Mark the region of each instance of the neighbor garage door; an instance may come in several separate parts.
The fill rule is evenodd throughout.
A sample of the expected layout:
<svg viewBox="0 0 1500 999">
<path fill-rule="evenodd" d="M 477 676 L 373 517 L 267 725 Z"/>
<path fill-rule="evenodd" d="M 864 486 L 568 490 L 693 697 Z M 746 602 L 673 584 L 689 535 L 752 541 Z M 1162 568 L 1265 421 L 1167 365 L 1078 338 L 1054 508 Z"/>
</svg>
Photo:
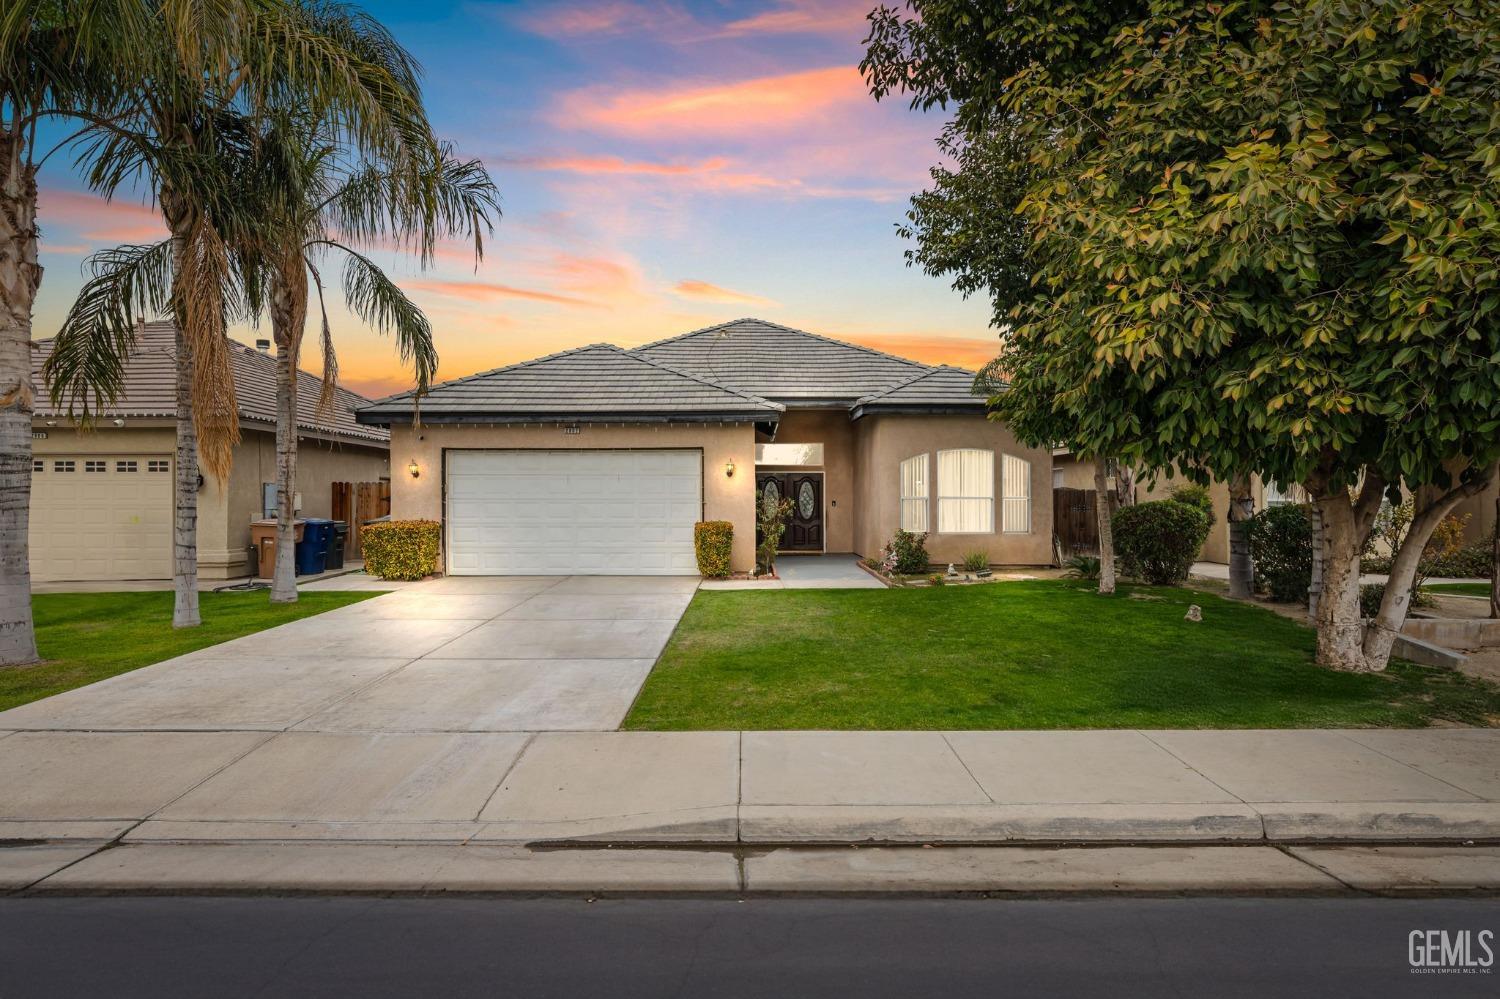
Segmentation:
<svg viewBox="0 0 1500 999">
<path fill-rule="evenodd" d="M 163 455 L 50 455 L 34 459 L 30 513 L 30 563 L 33 580 L 41 581 L 160 579 L 171 577 L 172 474 L 170 457 Z"/>
<path fill-rule="evenodd" d="M 466 451 L 446 453 L 447 571 L 461 575 L 549 574 L 642 575 L 696 574 L 692 525 L 702 517 L 702 452 L 695 450 Z"/>
</svg>

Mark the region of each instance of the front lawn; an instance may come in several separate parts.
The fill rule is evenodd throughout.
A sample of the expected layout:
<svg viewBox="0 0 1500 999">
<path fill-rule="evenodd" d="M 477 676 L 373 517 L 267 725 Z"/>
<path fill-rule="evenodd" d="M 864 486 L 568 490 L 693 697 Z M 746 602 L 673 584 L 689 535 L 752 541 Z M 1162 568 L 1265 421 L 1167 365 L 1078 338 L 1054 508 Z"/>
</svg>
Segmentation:
<svg viewBox="0 0 1500 999">
<path fill-rule="evenodd" d="M 1338 674 L 1312 665 L 1313 631 L 1265 609 L 1182 588 L 1133 588 L 1114 597 L 1100 597 L 1086 585 L 1061 579 L 961 587 L 873 590 L 699 591 L 623 725 L 628 729 L 1030 729 L 1148 727 L 1294 727 L 1421 726 L 1439 719 L 1482 725 L 1500 724 L 1500 688 L 1457 674 L 1397 662 L 1383 675 Z M 1202 623 L 1184 621 L 1185 608 L 1195 602 L 1203 608 Z"/>
<path fill-rule="evenodd" d="M 0 711 L 287 622 L 332 610 L 379 594 L 372 592 L 325 591 L 302 593 L 295 604 L 270 604 L 268 590 L 234 593 L 204 593 L 200 595 L 201 627 L 179 630 L 171 628 L 172 592 L 64 593 L 34 595 L 33 611 L 38 647 L 44 662 L 31 666 L 0 669 Z"/>
<path fill-rule="evenodd" d="M 1422 590 L 1438 594 L 1488 597 L 1491 591 L 1491 585 L 1487 582 L 1462 582 L 1458 583 L 1450 583 L 1428 584 L 1423 586 Z"/>
</svg>

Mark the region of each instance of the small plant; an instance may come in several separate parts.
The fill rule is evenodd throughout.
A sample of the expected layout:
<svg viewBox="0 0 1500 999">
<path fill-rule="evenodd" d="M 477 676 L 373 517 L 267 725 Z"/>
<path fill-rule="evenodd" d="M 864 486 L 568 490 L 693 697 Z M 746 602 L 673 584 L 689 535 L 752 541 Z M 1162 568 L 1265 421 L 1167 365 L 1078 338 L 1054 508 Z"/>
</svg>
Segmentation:
<svg viewBox="0 0 1500 999">
<path fill-rule="evenodd" d="M 1164 500 L 1142 503 L 1123 508 L 1115 514 L 1112 523 L 1115 545 L 1124 574 L 1157 585 L 1170 585 L 1184 582 L 1206 539 L 1210 528 L 1210 517 L 1200 509 L 1174 500 Z"/>
<path fill-rule="evenodd" d="M 733 536 L 733 524 L 728 521 L 706 521 L 696 523 L 694 529 L 695 554 L 700 574 L 708 578 L 724 578 L 730 574 Z"/>
<path fill-rule="evenodd" d="M 941 573 L 933 573 L 928 576 L 929 583 L 933 586 L 942 586 L 946 585 L 946 577 Z"/>
<path fill-rule="evenodd" d="M 1099 577 L 1101 570 L 1101 563 L 1098 557 L 1086 555 L 1075 555 L 1068 559 L 1064 564 L 1066 571 L 1065 575 L 1069 578 L 1091 581 L 1096 581 Z"/>
<path fill-rule="evenodd" d="M 1203 485 L 1187 482 L 1176 486 L 1171 492 L 1170 496 L 1171 500 L 1199 509 L 1212 519 L 1213 515 L 1213 502 L 1209 489 Z"/>
<path fill-rule="evenodd" d="M 760 519 L 758 525 L 761 539 L 757 549 L 757 572 L 762 575 L 773 573 L 780 542 L 793 509 L 791 499 L 782 498 L 775 500 L 766 500 L 759 504 Z"/>
<path fill-rule="evenodd" d="M 879 565 L 880 570 L 890 575 L 920 575 L 927 571 L 929 564 L 929 557 L 925 547 L 926 534 L 897 530 L 892 540 L 884 547 Z"/>
<path fill-rule="evenodd" d="M 1250 521 L 1250 541 L 1257 585 L 1277 602 L 1302 603 L 1307 600 L 1312 574 L 1311 518 L 1309 508 L 1302 505 L 1278 505 L 1256 514 Z"/>
<path fill-rule="evenodd" d="M 436 570 L 440 546 L 440 525 L 435 520 L 404 520 L 375 523 L 364 526 L 360 532 L 366 574 L 389 580 L 420 580 Z"/>
<path fill-rule="evenodd" d="M 989 566 L 988 554 L 983 551 L 973 551 L 964 555 L 962 563 L 964 570 L 970 572 L 978 572 L 983 570 Z"/>
</svg>

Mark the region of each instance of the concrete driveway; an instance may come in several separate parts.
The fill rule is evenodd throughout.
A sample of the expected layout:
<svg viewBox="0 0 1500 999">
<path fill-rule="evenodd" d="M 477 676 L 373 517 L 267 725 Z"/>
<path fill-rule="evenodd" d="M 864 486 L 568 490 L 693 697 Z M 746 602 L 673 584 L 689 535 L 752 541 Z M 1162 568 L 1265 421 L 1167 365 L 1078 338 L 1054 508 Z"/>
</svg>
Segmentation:
<svg viewBox="0 0 1500 999">
<path fill-rule="evenodd" d="M 241 638 L 0 714 L 0 730 L 183 731 L 292 731 L 337 733 L 516 732 L 616 729 L 695 591 L 696 577 L 453 577 L 418 584 L 351 606 Z"/>
</svg>

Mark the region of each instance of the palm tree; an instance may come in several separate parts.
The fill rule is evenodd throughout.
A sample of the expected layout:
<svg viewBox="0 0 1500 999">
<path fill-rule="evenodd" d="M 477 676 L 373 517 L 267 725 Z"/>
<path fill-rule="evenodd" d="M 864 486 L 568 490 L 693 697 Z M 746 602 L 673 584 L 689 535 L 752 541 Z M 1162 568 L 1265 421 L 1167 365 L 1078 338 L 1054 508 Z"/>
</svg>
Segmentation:
<svg viewBox="0 0 1500 999">
<path fill-rule="evenodd" d="M 174 493 L 174 627 L 198 625 L 196 522 L 199 463 L 220 481 L 227 477 L 239 428 L 225 327 L 240 294 L 233 258 L 236 245 L 255 242 L 265 221 L 233 182 L 235 167 L 258 136 L 245 126 L 266 114 L 294 110 L 320 122 L 341 145 L 397 163 L 430 158 L 436 148 L 421 102 L 416 63 L 379 23 L 355 8 L 321 0 L 240 0 L 242 16 L 218 76 L 191 73 L 159 42 L 150 51 L 151 72 L 131 81 L 119 118 L 87 128 L 82 147 L 92 187 L 108 196 L 139 181 L 148 185 L 171 233 L 165 263 L 159 248 L 126 248 L 93 258 L 94 276 L 59 333 L 46 371 L 53 395 L 86 420 L 119 391 L 122 362 L 135 342 L 136 305 L 164 299 L 177 325 L 177 439 Z"/>
<path fill-rule="evenodd" d="M 31 615 L 28 540 L 31 475 L 31 423 L 35 390 L 31 376 L 31 314 L 43 272 L 38 260 L 37 170 L 46 157 L 36 144 L 37 124 L 48 118 L 70 118 L 93 127 L 110 128 L 128 91 L 123 81 L 147 77 L 160 63 L 171 63 L 182 77 L 223 84 L 230 78 L 221 72 L 243 26 L 260 23 L 244 16 L 244 8 L 259 0 L 221 0 L 216 5 L 187 0 L 8 0 L 0 9 L 0 666 L 23 664 L 37 659 Z"/>
<path fill-rule="evenodd" d="M 320 306 L 323 379 L 319 412 L 332 405 L 338 369 L 320 269 L 328 255 L 342 256 L 344 301 L 356 315 L 383 334 L 393 334 L 402 360 L 413 365 L 418 397 L 428 388 L 438 361 L 428 319 L 366 253 L 374 246 L 392 244 L 415 253 L 423 267 L 430 265 L 438 241 L 449 236 L 473 239 L 476 268 L 483 255 L 483 240 L 500 214 L 498 191 L 480 160 L 459 160 L 445 143 L 431 160 L 349 162 L 322 126 L 305 118 L 282 119 L 262 137 L 252 169 L 255 180 L 244 187 L 261 193 L 264 242 L 247 245 L 242 266 L 249 296 L 268 312 L 277 351 L 277 542 L 271 601 L 288 603 L 297 599 L 294 565 L 294 503 L 297 456 L 298 369 L 309 306 L 310 285 L 316 289 Z"/>
</svg>

